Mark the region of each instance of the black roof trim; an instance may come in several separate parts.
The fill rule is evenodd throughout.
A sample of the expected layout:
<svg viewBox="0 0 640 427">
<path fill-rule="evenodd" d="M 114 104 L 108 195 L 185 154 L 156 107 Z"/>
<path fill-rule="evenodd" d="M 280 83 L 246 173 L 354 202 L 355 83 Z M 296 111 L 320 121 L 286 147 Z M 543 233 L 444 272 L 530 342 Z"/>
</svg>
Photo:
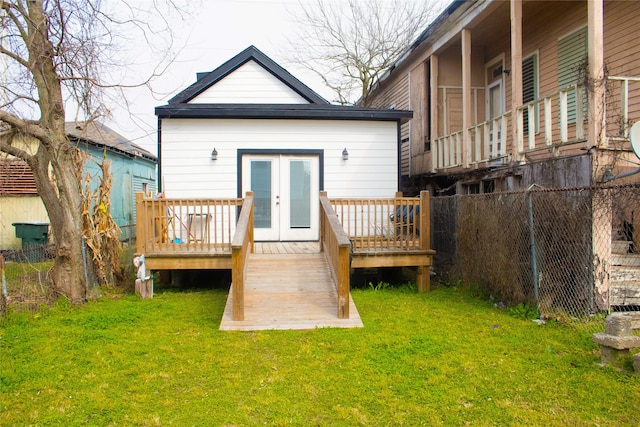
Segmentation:
<svg viewBox="0 0 640 427">
<path fill-rule="evenodd" d="M 254 119 L 310 119 L 335 120 L 399 121 L 404 122 L 413 117 L 413 112 L 406 110 L 365 108 L 361 107 L 333 105 L 320 106 L 312 104 L 171 104 L 155 108 L 155 114 L 160 118 L 231 118 Z"/>
<path fill-rule="evenodd" d="M 249 61 L 253 60 L 309 102 L 313 104 L 328 104 L 330 103 L 301 82 L 282 67 L 252 45 L 214 70 L 208 73 L 198 73 L 196 82 L 169 100 L 169 104 L 182 103 L 186 103 Z"/>
<path fill-rule="evenodd" d="M 427 27 L 416 39 L 409 47 L 409 51 L 413 51 L 421 44 L 442 25 L 443 25 L 450 16 L 459 8 L 466 3 L 472 4 L 476 1 L 462 0 L 454 0 L 441 12 L 439 16 L 434 19 Z"/>
</svg>

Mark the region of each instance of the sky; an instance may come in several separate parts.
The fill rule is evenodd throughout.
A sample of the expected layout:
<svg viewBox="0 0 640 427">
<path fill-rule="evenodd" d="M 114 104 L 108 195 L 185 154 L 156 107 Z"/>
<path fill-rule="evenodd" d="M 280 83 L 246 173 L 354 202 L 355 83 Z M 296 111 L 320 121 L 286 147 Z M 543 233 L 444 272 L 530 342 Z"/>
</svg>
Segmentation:
<svg viewBox="0 0 640 427">
<path fill-rule="evenodd" d="M 175 58 L 161 75 L 151 83 L 151 88 L 144 87 L 125 90 L 126 101 L 111 106 L 111 116 L 104 123 L 128 139 L 153 153 L 157 153 L 157 119 L 153 112 L 156 106 L 165 105 L 171 97 L 195 82 L 197 72 L 212 71 L 251 45 L 255 46 L 320 95 L 331 101 L 332 93 L 315 74 L 299 65 L 287 63 L 286 56 L 290 45 L 287 38 L 292 38 L 296 31 L 295 14 L 301 11 L 300 2 L 309 4 L 309 0 L 172 0 L 178 3 L 182 1 L 190 5 L 191 15 L 182 20 L 175 16 L 164 16 L 170 24 L 173 36 Z M 145 47 L 138 48 L 133 42 L 133 48 L 138 50 L 132 63 L 127 64 L 127 69 L 143 77 L 149 73 L 157 59 L 146 55 Z M 324 0 L 336 4 L 340 4 L 346 0 Z M 143 4 L 152 4 L 153 0 L 137 0 Z M 427 1 L 423 0 L 405 0 L 410 1 Z"/>
<path fill-rule="evenodd" d="M 174 34 L 175 58 L 162 75 L 153 81 L 150 88 L 144 87 L 126 90 L 128 109 L 123 104 L 111 106 L 111 116 L 105 123 L 121 135 L 153 153 L 157 152 L 156 141 L 157 118 L 154 114 L 154 107 L 166 104 L 171 97 L 195 82 L 197 72 L 210 72 L 252 44 L 285 68 L 297 78 L 324 97 L 331 98 L 331 93 L 313 73 L 301 67 L 287 64 L 284 57 L 288 44 L 287 39 L 295 30 L 296 25 L 290 12 L 299 9 L 298 0 L 202 0 L 194 15 L 185 21 L 173 20 L 172 27 Z M 153 59 L 144 59 L 142 54 L 139 63 L 128 66 L 138 69 L 141 76 L 151 71 Z"/>
</svg>

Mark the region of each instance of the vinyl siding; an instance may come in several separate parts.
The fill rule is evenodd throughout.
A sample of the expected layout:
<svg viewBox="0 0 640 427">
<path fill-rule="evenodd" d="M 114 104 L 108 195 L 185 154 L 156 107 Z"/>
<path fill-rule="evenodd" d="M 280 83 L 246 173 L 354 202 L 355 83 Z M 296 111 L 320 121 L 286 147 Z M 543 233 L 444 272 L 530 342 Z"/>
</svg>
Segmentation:
<svg viewBox="0 0 640 427">
<path fill-rule="evenodd" d="M 167 197 L 238 197 L 238 174 L 237 155 L 238 149 L 324 149 L 324 187 L 331 197 L 392 197 L 397 189 L 397 126 L 395 122 L 298 120 L 187 119 L 164 119 L 162 125 L 162 169 L 164 190 Z M 210 154 L 215 146 L 219 158 L 215 161 L 210 160 Z M 349 158 L 346 162 L 342 160 L 342 152 L 345 147 L 349 153 Z"/>
<path fill-rule="evenodd" d="M 257 63 L 253 61 L 249 61 L 194 98 L 189 102 L 196 104 L 208 103 L 251 104 L 257 103 L 266 104 L 307 104 L 306 100 Z"/>
</svg>

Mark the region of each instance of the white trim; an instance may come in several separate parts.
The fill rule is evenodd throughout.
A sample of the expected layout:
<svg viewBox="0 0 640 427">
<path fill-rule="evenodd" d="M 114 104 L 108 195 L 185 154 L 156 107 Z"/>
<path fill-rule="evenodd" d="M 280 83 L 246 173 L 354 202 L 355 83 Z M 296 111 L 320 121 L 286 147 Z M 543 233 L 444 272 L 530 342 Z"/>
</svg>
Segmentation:
<svg viewBox="0 0 640 427">
<path fill-rule="evenodd" d="M 489 69 L 494 67 L 497 64 L 501 64 L 504 72 L 505 67 L 505 54 L 504 52 L 485 62 L 484 80 L 485 78 L 485 88 L 488 88 L 489 84 L 489 81 L 487 77 Z M 504 73 L 503 73 L 500 79 L 504 82 Z"/>
</svg>

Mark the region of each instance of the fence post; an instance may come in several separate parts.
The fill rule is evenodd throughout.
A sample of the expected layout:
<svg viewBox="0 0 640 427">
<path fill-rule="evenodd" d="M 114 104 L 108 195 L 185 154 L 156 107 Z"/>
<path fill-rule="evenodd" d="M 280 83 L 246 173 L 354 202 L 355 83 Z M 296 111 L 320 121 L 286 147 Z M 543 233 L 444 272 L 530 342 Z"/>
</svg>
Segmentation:
<svg viewBox="0 0 640 427">
<path fill-rule="evenodd" d="M 0 306 L 0 311 L 4 311 L 6 309 L 8 296 L 5 272 L 5 265 L 4 256 L 0 253 L 0 273 L 2 284 L 2 292 L 1 296 L 2 300 Z"/>
<path fill-rule="evenodd" d="M 431 226 L 430 221 L 430 191 L 420 191 L 420 216 L 419 220 L 420 228 L 420 248 L 423 250 L 430 250 L 430 231 Z M 417 279 L 418 291 L 421 292 L 430 291 L 430 270 L 428 266 L 420 265 L 422 266 L 418 266 Z M 430 257 L 433 255 L 425 255 Z"/>
<path fill-rule="evenodd" d="M 539 283 L 537 261 L 537 254 L 534 227 L 533 207 L 532 200 L 532 195 L 530 190 L 527 195 L 528 201 L 528 217 L 529 221 L 530 241 L 530 251 L 532 263 L 533 282 L 534 288 L 534 298 L 537 306 L 539 302 Z"/>
</svg>

